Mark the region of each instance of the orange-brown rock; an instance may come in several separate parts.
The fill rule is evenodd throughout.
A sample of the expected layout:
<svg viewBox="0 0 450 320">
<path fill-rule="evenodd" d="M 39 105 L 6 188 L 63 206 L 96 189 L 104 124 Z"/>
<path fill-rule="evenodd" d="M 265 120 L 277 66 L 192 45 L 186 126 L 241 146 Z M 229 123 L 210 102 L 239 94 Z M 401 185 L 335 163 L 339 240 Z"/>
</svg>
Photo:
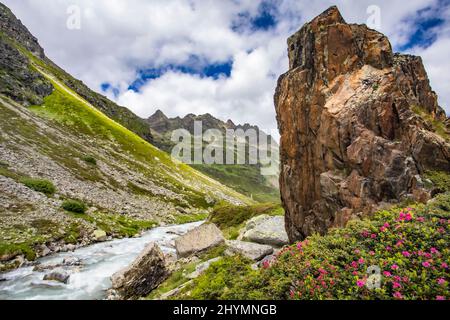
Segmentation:
<svg viewBox="0 0 450 320">
<path fill-rule="evenodd" d="M 280 184 L 283 204 L 286 211 L 286 227 L 291 241 L 299 240 L 316 232 L 323 234 L 331 227 L 345 225 L 348 220 L 374 211 L 382 204 L 397 202 L 405 198 L 416 198 L 423 201 L 429 198 L 420 177 L 426 170 L 450 171 L 450 147 L 447 132 L 435 129 L 436 122 L 448 123 L 446 116 L 429 84 L 428 78 L 420 57 L 393 53 L 389 40 L 382 34 L 363 25 L 347 24 L 336 7 L 331 7 L 288 39 L 289 71 L 280 77 L 275 97 L 277 116 L 281 137 L 281 165 Z"/>
</svg>

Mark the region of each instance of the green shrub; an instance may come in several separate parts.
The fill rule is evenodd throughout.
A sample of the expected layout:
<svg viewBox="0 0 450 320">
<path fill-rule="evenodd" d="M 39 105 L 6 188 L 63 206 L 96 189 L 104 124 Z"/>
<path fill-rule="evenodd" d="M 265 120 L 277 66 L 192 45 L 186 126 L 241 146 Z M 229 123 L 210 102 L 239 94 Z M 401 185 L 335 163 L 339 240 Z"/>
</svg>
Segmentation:
<svg viewBox="0 0 450 320">
<path fill-rule="evenodd" d="M 24 185 L 33 190 L 43 193 L 47 195 L 52 195 L 56 192 L 56 188 L 51 181 L 40 179 L 26 178 L 24 178 L 20 180 Z"/>
<path fill-rule="evenodd" d="M 222 205 L 216 207 L 211 214 L 209 220 L 220 228 L 234 227 L 238 226 L 252 218 L 256 216 L 265 214 L 270 215 L 281 215 L 284 213 L 281 207 L 281 205 L 272 203 L 268 203 L 264 204 L 260 204 L 251 206 L 244 206 Z"/>
<path fill-rule="evenodd" d="M 327 236 L 316 235 L 294 245 L 286 247 L 271 261 L 264 263 L 262 270 L 251 272 L 239 258 L 227 258 L 223 261 L 214 265 L 203 275 L 198 278 L 183 298 L 252 299 L 302 299 L 306 300 L 337 299 L 354 299 L 358 300 L 377 299 L 387 300 L 391 299 L 420 300 L 449 299 L 449 272 L 450 250 L 449 246 L 450 212 L 450 193 L 440 195 L 427 204 L 378 212 L 369 220 L 350 222 L 346 228 L 331 230 Z M 382 278 L 381 287 L 372 289 L 368 287 L 368 269 L 371 265 L 379 267 Z"/>
<path fill-rule="evenodd" d="M 94 166 L 97 165 L 97 160 L 92 156 L 85 156 L 84 158 L 83 156 L 83 161 L 84 161 L 89 164 L 94 165 Z"/>
<path fill-rule="evenodd" d="M 62 207 L 65 210 L 69 212 L 80 214 L 84 214 L 86 212 L 87 208 L 87 207 L 83 202 L 76 200 L 67 200 L 63 202 Z"/>
<path fill-rule="evenodd" d="M 222 204 L 215 207 L 209 218 L 209 221 L 217 225 L 223 232 L 226 238 L 231 239 L 236 239 L 239 235 L 239 231 L 247 221 L 256 216 L 265 214 L 268 215 L 283 215 L 284 211 L 280 204 L 270 203 L 260 204 L 249 206 L 235 206 L 226 204 Z"/>
<path fill-rule="evenodd" d="M 425 178 L 430 180 L 432 183 L 432 185 L 426 185 L 426 187 L 430 188 L 434 187 L 435 188 L 440 192 L 445 192 L 450 191 L 450 173 L 449 173 L 442 171 L 427 171 L 424 176 Z"/>
<path fill-rule="evenodd" d="M 235 299 L 239 300 L 248 299 L 258 299 L 263 297 L 255 291 L 251 291 L 247 292 L 247 288 L 243 288 L 240 284 L 245 283 L 247 279 L 252 278 L 257 271 L 252 270 L 251 265 L 253 262 L 241 256 L 236 256 L 232 257 L 225 257 L 211 265 L 210 267 L 203 275 L 196 279 L 192 285 L 186 288 L 189 292 L 187 296 L 180 295 L 182 299 L 186 298 L 196 300 L 224 300 Z"/>
</svg>

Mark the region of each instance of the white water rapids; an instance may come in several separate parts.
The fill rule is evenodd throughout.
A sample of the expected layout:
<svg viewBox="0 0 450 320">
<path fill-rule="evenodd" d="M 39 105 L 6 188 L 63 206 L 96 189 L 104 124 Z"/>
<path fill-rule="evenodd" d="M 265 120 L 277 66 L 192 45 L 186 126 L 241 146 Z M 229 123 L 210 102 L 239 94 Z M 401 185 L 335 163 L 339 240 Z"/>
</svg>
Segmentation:
<svg viewBox="0 0 450 320">
<path fill-rule="evenodd" d="M 0 300 L 13 299 L 28 300 L 86 300 L 105 299 L 107 290 L 111 287 L 110 277 L 116 272 L 129 265 L 150 242 L 156 242 L 164 252 L 174 252 L 173 240 L 179 236 L 202 224 L 203 221 L 189 224 L 156 228 L 144 233 L 142 237 L 137 238 L 121 239 L 96 244 L 78 249 L 73 252 L 60 253 L 38 260 L 41 265 L 56 265 L 61 264 L 65 258 L 75 258 L 81 261 L 81 266 L 65 266 L 61 268 L 70 274 L 68 285 L 51 281 L 43 281 L 44 276 L 52 270 L 33 271 L 33 266 L 23 267 L 8 273 L 0 275 Z"/>
</svg>

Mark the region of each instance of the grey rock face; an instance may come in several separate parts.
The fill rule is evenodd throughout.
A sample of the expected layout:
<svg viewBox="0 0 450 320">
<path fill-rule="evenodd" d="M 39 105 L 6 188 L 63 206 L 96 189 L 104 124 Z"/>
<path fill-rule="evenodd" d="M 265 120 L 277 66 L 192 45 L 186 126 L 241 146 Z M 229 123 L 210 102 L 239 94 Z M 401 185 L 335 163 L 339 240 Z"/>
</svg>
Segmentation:
<svg viewBox="0 0 450 320">
<path fill-rule="evenodd" d="M 179 258 L 186 257 L 193 254 L 204 251 L 223 244 L 225 240 L 221 231 L 213 224 L 204 224 L 194 229 L 183 236 L 180 237 L 175 240 L 175 245 L 177 253 Z"/>
<path fill-rule="evenodd" d="M 248 241 L 272 246 L 279 247 L 286 245 L 289 241 L 285 228 L 284 217 L 280 216 L 271 217 L 264 215 L 253 219 L 248 222 L 244 231 L 240 238 L 245 241 Z"/>
<path fill-rule="evenodd" d="M 227 244 L 230 250 L 235 253 L 241 254 L 246 257 L 255 261 L 259 261 L 265 257 L 272 254 L 274 250 L 271 246 L 258 244 L 249 242 L 237 241 L 227 241 Z"/>
<path fill-rule="evenodd" d="M 37 72 L 30 69 L 29 64 L 28 57 L 24 56 L 19 50 L 9 43 L 0 35 L 0 93 L 5 95 L 17 102 L 23 103 L 24 105 L 41 104 L 44 98 L 53 92 L 53 88 L 52 84 Z"/>
<path fill-rule="evenodd" d="M 114 274 L 111 279 L 113 289 L 121 299 L 130 299 L 140 297 L 147 295 L 156 288 L 167 278 L 168 274 L 164 255 L 159 247 L 155 243 L 150 243 L 132 264 L 126 268 Z"/>
<path fill-rule="evenodd" d="M 45 57 L 44 51 L 40 45 L 39 45 L 38 41 L 21 22 L 19 19 L 17 19 L 10 9 L 1 3 L 0 4 L 0 30 L 7 35 L 19 43 L 35 55 L 41 58 Z"/>
</svg>

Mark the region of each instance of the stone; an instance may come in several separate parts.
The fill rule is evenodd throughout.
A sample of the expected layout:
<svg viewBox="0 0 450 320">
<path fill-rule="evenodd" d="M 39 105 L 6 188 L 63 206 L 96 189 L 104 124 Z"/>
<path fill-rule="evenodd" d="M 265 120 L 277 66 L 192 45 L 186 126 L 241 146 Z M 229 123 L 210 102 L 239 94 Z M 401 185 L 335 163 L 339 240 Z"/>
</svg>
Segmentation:
<svg viewBox="0 0 450 320">
<path fill-rule="evenodd" d="M 204 251 L 213 248 L 222 244 L 225 242 L 222 232 L 213 224 L 204 224 L 190 231 L 184 235 L 176 239 L 175 240 L 175 245 L 178 257 L 184 257 Z"/>
<path fill-rule="evenodd" d="M 107 240 L 107 235 L 105 231 L 98 229 L 93 232 L 93 237 L 96 242 L 103 242 Z"/>
<path fill-rule="evenodd" d="M 169 273 L 167 269 L 164 255 L 160 248 L 154 243 L 150 243 L 135 260 L 130 266 L 114 274 L 111 278 L 112 284 L 112 288 L 121 299 L 133 299 L 148 295 L 152 291 L 155 289 L 168 277 Z"/>
<path fill-rule="evenodd" d="M 227 245 L 232 252 L 243 255 L 243 256 L 255 261 L 258 261 L 269 255 L 273 254 L 273 247 L 267 245 L 263 245 L 249 242 L 237 241 L 227 241 Z"/>
<path fill-rule="evenodd" d="M 41 281 L 37 282 L 33 282 L 32 281 L 31 286 L 35 288 L 46 289 L 60 289 L 64 287 L 64 284 L 62 283 L 58 283 L 54 281 Z"/>
<path fill-rule="evenodd" d="M 450 150 L 448 120 L 443 109 L 438 105 L 437 96 L 431 88 L 421 57 L 394 53 L 387 37 L 365 25 L 347 24 L 336 7 L 331 7 L 303 27 L 288 39 L 289 70 L 279 78 L 274 100 L 280 134 L 280 185 L 282 201 L 286 214 L 286 228 L 291 242 L 301 240 L 315 233 L 324 234 L 331 228 L 345 226 L 348 220 L 368 215 L 378 208 L 378 203 L 399 203 L 405 196 L 413 195 L 413 200 L 426 202 L 430 195 L 418 178 L 427 170 L 450 171 Z M 445 131 L 436 129 L 435 123 L 441 123 Z"/>
<path fill-rule="evenodd" d="M 209 268 L 211 264 L 220 260 L 222 259 L 219 257 L 218 257 L 202 263 L 198 265 L 197 266 L 195 271 L 188 275 L 187 276 L 188 279 L 193 279 L 197 278 L 201 275 Z"/>
<path fill-rule="evenodd" d="M 51 250 L 44 244 L 40 246 L 40 256 L 43 257 L 44 257 L 50 254 L 51 252 Z"/>
<path fill-rule="evenodd" d="M 82 264 L 82 260 L 76 257 L 66 257 L 68 258 L 64 258 L 62 264 L 66 266 L 81 266 Z"/>
<path fill-rule="evenodd" d="M 271 217 L 266 215 L 262 215 L 252 219 L 248 222 L 245 228 L 243 234 L 239 238 L 245 241 L 257 243 L 276 247 L 280 247 L 286 245 L 289 241 L 285 228 L 284 216 L 275 216 Z"/>
<path fill-rule="evenodd" d="M 45 281 L 54 281 L 66 284 L 68 283 L 70 276 L 70 274 L 65 271 L 61 269 L 57 269 L 59 270 L 55 270 L 50 273 L 46 274 L 43 279 Z"/>
</svg>

